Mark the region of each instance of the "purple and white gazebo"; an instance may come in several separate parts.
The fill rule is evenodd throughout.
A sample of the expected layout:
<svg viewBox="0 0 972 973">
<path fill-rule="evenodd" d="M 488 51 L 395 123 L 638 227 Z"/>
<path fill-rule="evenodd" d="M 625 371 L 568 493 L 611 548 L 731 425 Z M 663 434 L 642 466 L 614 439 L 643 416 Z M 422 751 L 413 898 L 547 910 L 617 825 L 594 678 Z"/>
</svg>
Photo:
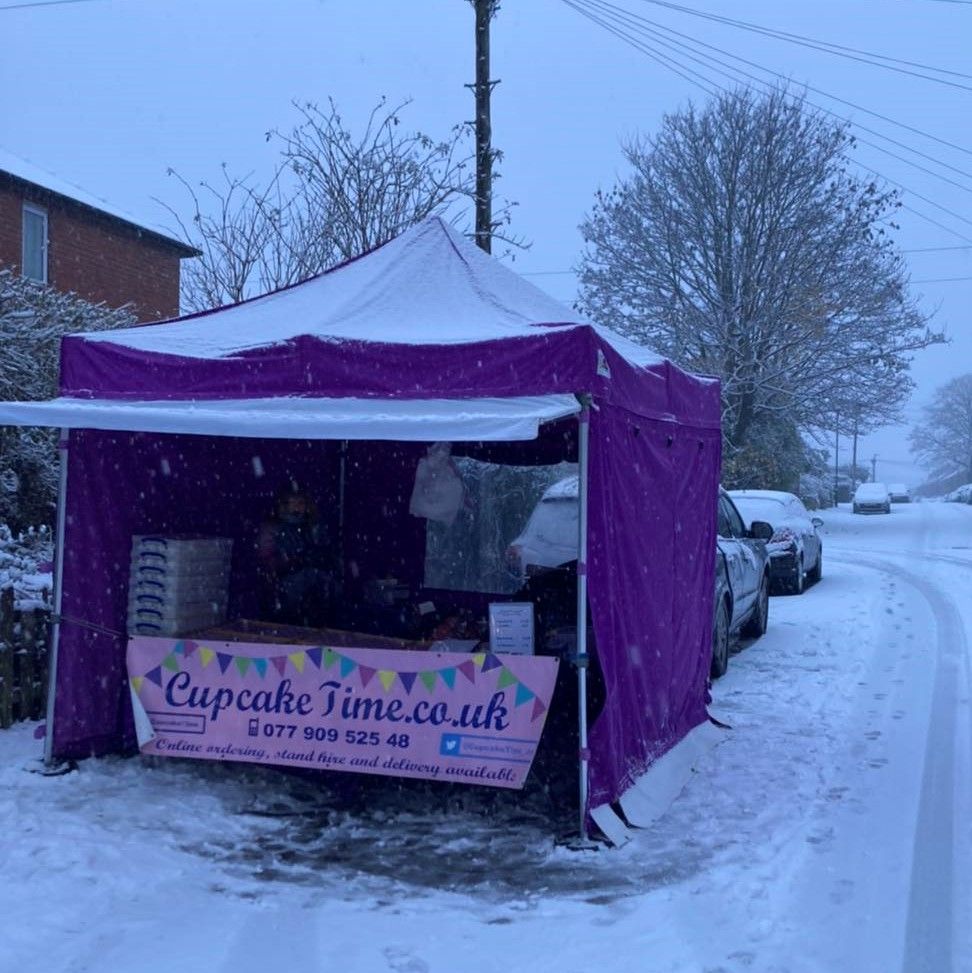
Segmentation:
<svg viewBox="0 0 972 973">
<path fill-rule="evenodd" d="M 609 833 L 621 825 L 607 806 L 619 800 L 628 820 L 639 824 L 671 774 L 659 774 L 657 788 L 638 783 L 651 767 L 677 763 L 673 755 L 694 752 L 705 732 L 712 615 L 716 499 L 720 464 L 719 383 L 688 374 L 642 347 L 577 317 L 434 217 L 360 258 L 303 283 L 239 304 L 148 326 L 66 337 L 62 346 L 60 399 L 42 403 L 0 403 L 0 423 L 62 427 L 62 469 L 57 538 L 56 615 L 45 753 L 47 760 L 131 750 L 135 740 L 125 665 L 128 554 L 132 535 L 143 530 L 210 530 L 246 542 L 284 476 L 342 491 L 339 529 L 354 543 L 359 567 L 392 561 L 400 578 L 419 582 L 425 533 L 408 513 L 409 475 L 427 443 L 442 440 L 522 462 L 572 460 L 579 463 L 578 654 L 583 664 L 588 602 L 605 686 L 604 707 L 587 732 L 584 664 L 579 671 L 581 821 L 589 814 Z M 245 563 L 234 567 L 234 608 L 244 612 L 255 583 Z"/>
</svg>

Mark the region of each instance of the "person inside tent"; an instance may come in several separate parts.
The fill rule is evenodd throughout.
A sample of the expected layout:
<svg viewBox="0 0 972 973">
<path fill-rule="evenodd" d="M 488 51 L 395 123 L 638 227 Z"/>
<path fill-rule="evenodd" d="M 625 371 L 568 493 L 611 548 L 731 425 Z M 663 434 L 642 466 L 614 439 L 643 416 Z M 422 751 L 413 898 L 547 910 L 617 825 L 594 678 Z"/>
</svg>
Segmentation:
<svg viewBox="0 0 972 973">
<path fill-rule="evenodd" d="M 274 516 L 261 526 L 257 546 L 258 555 L 265 587 L 269 613 L 274 621 L 303 626 L 320 627 L 329 620 L 335 588 L 336 558 L 326 542 L 319 523 L 316 506 L 311 498 L 293 485 L 278 496 Z"/>
</svg>

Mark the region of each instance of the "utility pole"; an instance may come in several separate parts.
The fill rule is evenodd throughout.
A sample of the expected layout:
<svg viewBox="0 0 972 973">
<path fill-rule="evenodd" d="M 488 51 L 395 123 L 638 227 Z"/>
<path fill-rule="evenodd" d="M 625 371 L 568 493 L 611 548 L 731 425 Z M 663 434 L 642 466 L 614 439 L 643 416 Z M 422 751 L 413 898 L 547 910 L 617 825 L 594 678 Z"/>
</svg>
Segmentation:
<svg viewBox="0 0 972 973">
<path fill-rule="evenodd" d="M 835 444 L 834 467 L 834 505 L 838 507 L 839 493 L 839 435 L 839 412 L 835 417 Z"/>
<path fill-rule="evenodd" d="M 858 424 L 859 412 L 855 409 L 854 422 L 852 433 L 852 458 L 851 489 L 852 493 L 856 489 L 857 483 L 857 455 L 858 433 Z"/>
<path fill-rule="evenodd" d="M 877 454 L 873 455 L 871 460 L 872 470 L 872 482 L 876 482 L 876 470 Z"/>
<path fill-rule="evenodd" d="M 476 243 L 487 253 L 491 253 L 492 215 L 492 162 L 490 100 L 492 90 L 499 82 L 490 80 L 489 26 L 492 18 L 499 9 L 499 0 L 471 0 L 475 14 L 476 82 L 466 86 L 474 90 L 476 111 L 475 122 L 476 144 L 476 197 L 475 201 L 476 223 L 475 235 Z"/>
</svg>

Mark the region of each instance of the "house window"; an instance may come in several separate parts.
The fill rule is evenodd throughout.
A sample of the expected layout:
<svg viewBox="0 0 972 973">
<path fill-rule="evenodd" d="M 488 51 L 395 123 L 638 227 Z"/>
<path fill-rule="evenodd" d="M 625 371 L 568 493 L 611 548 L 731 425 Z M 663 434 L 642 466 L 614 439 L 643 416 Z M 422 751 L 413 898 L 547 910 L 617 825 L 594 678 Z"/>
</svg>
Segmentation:
<svg viewBox="0 0 972 973">
<path fill-rule="evenodd" d="M 45 210 L 26 203 L 23 208 L 22 261 L 22 270 L 23 276 L 43 283 L 47 283 L 48 218 Z"/>
</svg>

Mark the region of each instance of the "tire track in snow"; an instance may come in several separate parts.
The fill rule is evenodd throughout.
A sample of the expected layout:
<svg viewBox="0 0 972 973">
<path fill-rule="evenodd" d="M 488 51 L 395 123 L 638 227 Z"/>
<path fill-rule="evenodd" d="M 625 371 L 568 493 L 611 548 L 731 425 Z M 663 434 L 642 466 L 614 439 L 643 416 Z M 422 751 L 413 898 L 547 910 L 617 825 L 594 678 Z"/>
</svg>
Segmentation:
<svg viewBox="0 0 972 973">
<path fill-rule="evenodd" d="M 954 969 L 955 915 L 955 805 L 960 783 L 956 765 L 960 704 L 970 691 L 970 659 L 964 621 L 953 601 L 937 587 L 921 576 L 890 561 L 858 556 L 855 551 L 853 557 L 834 558 L 879 571 L 911 586 L 926 600 L 936 621 L 936 668 L 925 751 L 921 793 L 915 832 L 903 964 L 903 973 L 951 973 Z M 911 551 L 898 556 L 972 567 L 968 561 Z M 893 557 L 898 552 L 880 552 Z"/>
</svg>

